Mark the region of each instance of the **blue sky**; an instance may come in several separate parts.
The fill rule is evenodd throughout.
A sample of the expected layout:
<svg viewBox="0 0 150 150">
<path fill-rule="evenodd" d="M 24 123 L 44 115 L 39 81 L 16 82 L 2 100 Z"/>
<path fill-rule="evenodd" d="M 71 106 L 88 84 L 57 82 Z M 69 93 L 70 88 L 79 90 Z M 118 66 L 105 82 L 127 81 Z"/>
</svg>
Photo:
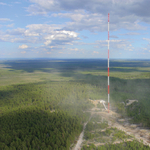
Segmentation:
<svg viewBox="0 0 150 150">
<path fill-rule="evenodd" d="M 150 59 L 150 11 L 149 7 L 150 5 L 150 1 L 146 0 L 125 0 L 127 1 L 119 0 L 18 0 L 14 1 L 8 0 L 0 0 L 0 57 L 3 58 L 107 58 L 107 53 L 108 49 L 107 47 L 108 13 L 110 13 L 110 58 L 141 59 Z"/>
</svg>

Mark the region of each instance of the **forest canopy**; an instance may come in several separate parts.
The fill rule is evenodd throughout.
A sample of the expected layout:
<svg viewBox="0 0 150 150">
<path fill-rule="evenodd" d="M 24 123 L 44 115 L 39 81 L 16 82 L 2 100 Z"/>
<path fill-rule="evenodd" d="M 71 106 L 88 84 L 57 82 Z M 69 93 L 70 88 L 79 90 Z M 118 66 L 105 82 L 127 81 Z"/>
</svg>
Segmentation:
<svg viewBox="0 0 150 150">
<path fill-rule="evenodd" d="M 107 100 L 107 60 L 82 60 L 84 59 L 76 60 L 51 60 L 27 60 L 5 61 L 0 61 L 0 139 L 0 149 L 33 149 L 69 149 L 75 142 L 81 131 L 82 131 L 83 125 L 89 118 L 90 113 L 85 113 L 85 111 L 93 107 L 89 99 L 102 99 Z M 118 112 L 129 116 L 133 118 L 133 122 L 137 123 L 142 122 L 144 126 L 149 126 L 149 121 L 150 113 L 149 109 L 150 101 L 150 72 L 149 74 L 150 66 L 150 61 L 137 60 L 131 61 L 126 60 L 122 61 L 116 60 L 110 60 L 110 103 L 118 107 Z M 127 99 L 138 99 L 139 104 L 122 109 L 124 106 L 120 105 L 120 102 L 126 102 Z M 138 116 L 136 112 L 140 113 Z M 92 128 L 89 125 L 88 128 Z"/>
</svg>

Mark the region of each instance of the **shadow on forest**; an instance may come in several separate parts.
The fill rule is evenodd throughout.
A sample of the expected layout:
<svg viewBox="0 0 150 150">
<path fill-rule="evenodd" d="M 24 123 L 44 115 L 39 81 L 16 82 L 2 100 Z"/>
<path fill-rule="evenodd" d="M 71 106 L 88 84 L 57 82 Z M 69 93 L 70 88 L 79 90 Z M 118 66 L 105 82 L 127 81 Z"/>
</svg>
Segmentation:
<svg viewBox="0 0 150 150">
<path fill-rule="evenodd" d="M 8 66 L 4 68 L 9 68 L 10 70 L 8 71 L 14 71 L 10 69 L 19 70 L 21 70 L 27 72 L 31 72 L 29 73 L 36 71 L 48 72 L 50 73 L 56 71 L 62 72 L 69 71 L 74 71 L 78 70 L 85 71 L 94 71 L 92 72 L 99 71 L 107 71 L 107 60 L 99 59 L 85 59 L 59 60 L 52 60 L 48 59 L 50 60 L 25 60 L 7 61 L 3 61 L 1 64 Z M 150 65 L 150 61 L 134 61 L 136 62 L 128 61 L 128 62 L 126 61 L 122 62 L 110 60 L 110 71 L 123 72 L 129 72 L 140 71 L 140 70 L 132 68 L 113 68 L 116 67 L 149 67 Z M 142 70 L 142 72 L 148 72 L 150 71 Z"/>
<path fill-rule="evenodd" d="M 42 71 L 43 72 L 47 72 L 52 73 L 50 72 L 56 71 L 60 73 L 60 76 L 65 77 L 73 77 L 72 81 L 75 82 L 83 83 L 101 87 L 106 90 L 106 94 L 107 92 L 107 76 L 90 74 L 90 72 L 106 71 L 107 73 L 107 60 L 96 60 L 88 59 L 90 60 L 85 60 L 79 59 L 81 60 L 57 60 L 53 61 L 47 60 L 29 60 L 11 61 L 7 61 L 3 62 L 3 64 L 8 65 L 10 69 L 21 70 L 28 72 L 33 72 L 36 70 Z M 120 93 L 123 95 L 125 94 L 124 98 L 142 99 L 146 98 L 148 93 L 149 93 L 148 89 L 150 88 L 150 80 L 148 79 L 122 79 L 114 77 L 110 77 L 110 91 L 112 95 L 111 96 L 112 99 L 116 99 L 116 95 Z M 149 66 L 150 61 L 125 62 L 120 62 L 110 61 L 111 67 L 149 67 L 150 65 Z M 128 72 L 139 71 L 138 69 L 110 68 L 110 71 Z M 15 93 L 17 91 L 13 91 L 9 90 L 11 91 L 1 91 L 0 94 L 4 97 L 8 97 Z M 89 73 L 87 74 L 83 74 L 78 71 L 86 71 Z M 119 94 L 117 99 L 121 98 L 121 94 L 119 97 Z"/>
<path fill-rule="evenodd" d="M 127 99 L 136 99 L 145 103 L 150 104 L 150 99 L 149 101 L 150 94 L 149 90 L 150 86 L 150 79 L 122 79 L 115 77 L 110 77 L 110 99 L 114 100 L 115 101 L 124 101 Z M 74 71 L 74 75 L 72 72 L 72 76 L 76 82 L 87 84 L 89 84 L 93 86 L 95 86 L 100 89 L 101 88 L 105 89 L 106 95 L 107 95 L 108 80 L 107 76 L 99 75 L 87 74 L 83 74 L 75 73 Z M 67 73 L 62 73 L 61 76 L 66 77 L 67 77 Z"/>
<path fill-rule="evenodd" d="M 74 126 L 75 124 L 78 128 L 79 127 L 79 123 L 72 117 L 62 112 L 56 113 L 50 113 L 40 108 L 28 108 L 24 109 L 21 109 L 17 111 L 6 114 L 0 117 L 1 126 L 0 135 L 1 143 L 0 148 L 3 149 L 7 149 L 11 148 L 16 149 L 58 149 L 58 147 L 62 147 L 59 149 L 68 149 L 69 143 L 67 146 L 67 138 L 69 138 L 69 136 L 74 136 L 75 132 Z M 63 135 L 64 139 L 60 141 L 58 140 L 62 139 L 62 133 Z M 70 134 L 65 134 L 64 131 L 68 133 Z M 57 146 L 55 148 L 55 142 Z"/>
<path fill-rule="evenodd" d="M 10 71 L 14 71 L 12 69 L 16 70 L 20 70 L 28 72 L 33 72 L 38 70 L 43 72 L 47 72 L 51 73 L 56 71 L 60 73 L 60 76 L 65 77 L 73 77 L 73 81 L 80 82 L 92 85 L 99 86 L 100 86 L 107 90 L 107 76 L 90 74 L 90 72 L 106 71 L 107 73 L 107 60 L 89 59 L 87 60 L 80 59 L 76 60 L 26 60 L 8 61 L 4 61 L 3 64 L 9 67 L 6 68 L 10 68 Z M 135 90 L 133 91 L 136 92 L 138 96 L 139 95 L 137 92 L 141 93 L 139 89 L 141 87 L 139 86 L 144 87 L 145 91 L 143 91 L 143 93 L 147 92 L 147 88 L 148 90 L 149 88 L 148 84 L 150 84 L 150 80 L 146 79 L 139 80 L 137 79 L 131 79 L 133 80 L 125 79 L 121 79 L 113 77 L 111 77 L 110 80 L 111 85 L 110 86 L 110 93 L 112 90 L 117 92 L 122 91 L 126 91 L 126 93 L 131 93 L 130 91 L 134 89 L 138 89 L 137 91 Z M 146 61 L 126 62 L 112 61 L 114 60 L 110 61 L 111 67 L 149 67 L 149 65 L 150 61 Z M 123 72 L 130 72 L 139 71 L 138 69 L 116 68 L 110 68 L 110 71 Z M 3 94 L 1 90 L 0 93 L 4 99 L 4 97 L 7 97 L 12 96 L 12 92 L 14 95 L 16 91 L 12 90 L 4 92 L 3 90 Z M 87 71 L 88 74 L 83 74 L 78 71 Z"/>
<path fill-rule="evenodd" d="M 20 95 L 22 99 L 24 97 L 22 97 L 28 90 L 30 93 L 30 97 L 33 101 L 35 98 L 37 93 L 35 94 L 34 92 L 32 94 L 32 92 L 36 86 L 37 85 L 42 84 L 45 82 L 41 82 L 37 83 L 30 83 L 24 84 L 18 85 L 20 84 L 10 86 L 5 89 L 1 90 L 0 91 L 0 104 L 2 108 L 4 104 L 5 105 L 6 105 L 10 104 L 11 106 L 12 102 L 12 99 L 17 95 L 19 94 L 17 93 L 20 93 L 23 95 Z"/>
</svg>

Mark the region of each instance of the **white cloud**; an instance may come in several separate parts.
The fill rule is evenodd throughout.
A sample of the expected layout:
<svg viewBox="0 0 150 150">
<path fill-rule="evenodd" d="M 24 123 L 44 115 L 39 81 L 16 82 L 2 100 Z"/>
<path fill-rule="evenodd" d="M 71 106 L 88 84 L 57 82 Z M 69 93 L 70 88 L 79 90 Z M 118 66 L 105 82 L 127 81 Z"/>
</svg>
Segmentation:
<svg viewBox="0 0 150 150">
<path fill-rule="evenodd" d="M 106 31 L 108 30 L 107 19 L 107 15 L 105 15 L 98 13 L 91 13 L 87 12 L 84 10 L 77 10 L 71 13 L 61 13 L 55 14 L 57 13 L 50 15 L 53 17 L 57 17 L 70 18 L 71 20 L 71 21 L 66 23 L 66 25 L 64 29 L 73 30 L 81 31 L 82 30 L 89 30 L 93 32 L 96 31 Z M 128 17 L 121 17 L 115 14 L 116 15 L 109 16 L 111 17 L 110 26 L 110 30 L 112 31 L 117 30 L 121 28 L 124 28 L 128 30 L 145 30 L 146 28 L 146 27 L 139 25 L 139 21 L 137 21 L 136 17 L 133 15 L 132 14 L 127 16 Z"/>
<path fill-rule="evenodd" d="M 132 48 L 133 49 L 134 49 L 131 45 L 131 41 L 126 40 L 122 39 L 118 40 L 109 40 L 110 42 L 110 49 L 114 51 L 123 50 L 128 50 Z M 103 48 L 107 48 L 108 46 L 108 40 L 99 40 L 98 42 L 97 40 L 95 44 L 99 45 L 99 47 Z"/>
<path fill-rule="evenodd" d="M 129 49 L 129 51 L 134 51 L 131 49 Z"/>
<path fill-rule="evenodd" d="M 51 52 L 46 52 L 47 54 L 51 54 Z"/>
<path fill-rule="evenodd" d="M 104 17 L 101 15 L 96 13 L 92 14 L 79 10 L 81 11 L 76 11 L 72 13 L 64 13 L 54 14 L 51 16 L 57 17 L 61 17 L 70 18 L 71 20 L 71 22 L 67 22 L 65 27 L 64 28 L 64 29 L 69 30 L 75 30 L 79 31 L 83 30 L 98 31 L 103 31 L 107 29 L 107 26 L 105 22 L 104 21 Z"/>
<path fill-rule="evenodd" d="M 6 25 L 6 27 L 12 28 L 14 25 L 15 24 L 10 24 Z"/>
<path fill-rule="evenodd" d="M 79 51 L 79 49 L 77 48 L 72 48 L 69 50 L 74 51 Z"/>
<path fill-rule="evenodd" d="M 0 40 L 3 41 L 9 41 L 12 37 L 12 36 L 6 33 L 0 32 Z"/>
<path fill-rule="evenodd" d="M 128 32 L 130 33 L 120 34 L 121 35 L 140 35 L 140 33 L 134 32 Z"/>
<path fill-rule="evenodd" d="M 30 12 L 30 15 L 43 15 L 47 14 L 47 12 L 51 10 L 52 11 L 58 10 L 60 9 L 59 4 L 60 3 L 56 0 L 41 0 L 43 1 L 39 0 L 29 0 L 29 1 L 34 4 L 31 4 L 27 9 L 27 11 Z"/>
<path fill-rule="evenodd" d="M 20 52 L 23 54 L 24 54 L 27 52 L 25 51 Z"/>
<path fill-rule="evenodd" d="M 109 38 L 118 38 L 118 36 L 112 35 L 110 35 Z"/>
<path fill-rule="evenodd" d="M 46 13 L 52 11 L 56 11 L 67 10 L 72 11 L 80 9 L 84 9 L 88 11 L 94 12 L 98 12 L 102 11 L 103 13 L 108 12 L 109 9 L 114 10 L 115 10 L 115 7 L 113 6 L 117 6 L 119 10 L 125 11 L 124 10 L 126 5 L 130 12 L 131 10 L 129 9 L 134 8 L 135 8 L 135 10 L 140 6 L 140 2 L 143 0 L 134 0 L 118 1 L 118 0 L 114 2 L 114 0 L 113 1 L 111 0 L 81 0 L 46 0 L 31 0 L 29 1 L 33 4 L 29 6 L 28 11 L 32 11 L 32 14 L 34 11 L 35 15 L 37 12 L 37 14 L 41 12 L 45 12 Z M 136 2 L 137 6 L 138 7 L 133 6 Z"/>
<path fill-rule="evenodd" d="M 11 19 L 7 18 L 0 18 L 0 22 L 2 22 L 13 21 Z"/>
<path fill-rule="evenodd" d="M 70 44 L 69 40 L 70 41 L 71 41 L 79 39 L 78 36 L 78 34 L 76 32 L 72 31 L 67 31 L 64 30 L 60 31 L 53 31 L 52 34 L 47 34 L 49 35 L 44 36 L 45 41 L 44 44 L 47 45 L 51 44 L 52 42 L 56 42 L 57 44 L 58 41 L 62 43 L 63 44 Z"/>
<path fill-rule="evenodd" d="M 30 14 L 31 15 L 47 14 L 50 12 L 55 12 L 68 11 L 71 13 L 64 13 L 54 14 L 51 16 L 56 17 L 61 17 L 70 18 L 72 22 L 68 22 L 65 29 L 68 30 L 81 31 L 81 30 L 100 31 L 107 31 L 107 13 L 110 12 L 110 30 L 115 30 L 119 29 L 124 28 L 128 30 L 145 30 L 146 28 L 139 23 L 142 22 L 149 22 L 150 24 L 150 17 L 149 19 L 150 11 L 150 10 L 148 6 L 150 5 L 150 1 L 146 0 L 127 0 L 125 1 L 111 0 L 78 0 L 31 0 L 29 1 L 32 3 L 27 9 L 27 10 Z"/>
<path fill-rule="evenodd" d="M 15 1 L 17 2 L 13 2 L 11 3 L 17 4 L 21 4 L 21 2 L 19 2 Z"/>
<path fill-rule="evenodd" d="M 8 5 L 6 3 L 0 2 L 0 5 Z"/>
<path fill-rule="evenodd" d="M 19 48 L 20 49 L 24 49 L 28 48 L 28 45 L 22 44 L 24 45 L 20 45 Z"/>
<path fill-rule="evenodd" d="M 34 32 L 30 32 L 30 30 L 25 30 L 24 35 L 27 36 L 39 36 L 39 33 Z"/>
<path fill-rule="evenodd" d="M 23 35 L 25 31 L 25 29 L 21 28 L 16 28 L 18 29 L 9 30 L 8 29 L 6 33 L 7 33 L 11 35 Z"/>
<path fill-rule="evenodd" d="M 35 44 L 41 44 L 41 46 L 39 45 L 38 48 L 39 49 L 43 48 L 42 47 L 48 50 L 53 48 L 55 50 L 61 50 L 63 46 L 61 45 L 73 45 L 73 42 L 79 40 L 78 33 L 75 33 L 77 32 L 62 29 L 62 25 L 57 25 L 51 24 L 53 25 L 43 24 L 32 24 L 28 25 L 24 28 L 19 28 L 10 30 L 10 29 L 5 32 L 0 32 L 0 41 L 20 43 L 24 43 L 18 47 L 21 49 L 27 48 L 27 46 L 23 44 L 26 44 L 31 43 Z"/>
<path fill-rule="evenodd" d="M 95 51 L 92 52 L 95 54 L 99 54 L 99 52 Z"/>
<path fill-rule="evenodd" d="M 143 38 L 143 40 L 145 40 L 149 42 L 150 42 L 150 38 Z"/>
</svg>

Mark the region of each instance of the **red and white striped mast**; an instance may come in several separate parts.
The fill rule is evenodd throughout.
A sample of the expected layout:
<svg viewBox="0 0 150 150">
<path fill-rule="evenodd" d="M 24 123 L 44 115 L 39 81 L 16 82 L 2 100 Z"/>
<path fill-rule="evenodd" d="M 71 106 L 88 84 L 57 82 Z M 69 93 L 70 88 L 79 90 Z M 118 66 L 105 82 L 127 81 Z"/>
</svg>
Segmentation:
<svg viewBox="0 0 150 150">
<path fill-rule="evenodd" d="M 109 112 L 109 12 L 108 14 L 108 114 Z"/>
</svg>

